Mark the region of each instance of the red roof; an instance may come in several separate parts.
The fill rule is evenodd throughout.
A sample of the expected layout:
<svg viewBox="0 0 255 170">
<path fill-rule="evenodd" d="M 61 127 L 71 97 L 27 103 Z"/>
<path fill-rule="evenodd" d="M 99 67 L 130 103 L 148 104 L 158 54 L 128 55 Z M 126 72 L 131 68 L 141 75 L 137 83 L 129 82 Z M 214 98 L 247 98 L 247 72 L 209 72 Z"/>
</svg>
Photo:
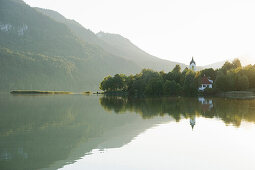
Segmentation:
<svg viewBox="0 0 255 170">
<path fill-rule="evenodd" d="M 203 76 L 201 80 L 201 84 L 212 84 L 206 76 Z"/>
</svg>

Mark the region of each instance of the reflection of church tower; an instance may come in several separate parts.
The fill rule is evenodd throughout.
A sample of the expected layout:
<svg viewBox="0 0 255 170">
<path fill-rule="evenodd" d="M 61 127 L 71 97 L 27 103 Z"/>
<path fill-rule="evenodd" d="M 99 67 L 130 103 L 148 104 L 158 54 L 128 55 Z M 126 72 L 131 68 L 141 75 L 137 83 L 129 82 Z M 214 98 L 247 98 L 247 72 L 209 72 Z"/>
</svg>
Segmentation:
<svg viewBox="0 0 255 170">
<path fill-rule="evenodd" d="M 191 60 L 189 68 L 194 71 L 196 71 L 196 62 L 195 62 L 193 57 L 192 56 L 192 60 Z"/>
<path fill-rule="evenodd" d="M 190 124 L 192 128 L 192 131 L 194 127 L 196 123 L 196 121 L 195 116 L 191 116 L 193 117 L 190 117 Z"/>
</svg>

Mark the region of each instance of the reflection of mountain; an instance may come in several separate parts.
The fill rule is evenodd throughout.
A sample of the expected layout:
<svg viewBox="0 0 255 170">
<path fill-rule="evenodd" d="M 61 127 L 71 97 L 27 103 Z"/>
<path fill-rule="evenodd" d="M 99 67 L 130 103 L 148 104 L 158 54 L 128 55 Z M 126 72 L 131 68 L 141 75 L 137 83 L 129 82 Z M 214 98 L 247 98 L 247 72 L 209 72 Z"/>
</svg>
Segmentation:
<svg viewBox="0 0 255 170">
<path fill-rule="evenodd" d="M 141 119 L 141 118 L 134 114 L 126 114 L 129 116 L 133 117 L 133 119 L 128 119 L 123 125 L 119 125 L 119 126 L 103 130 L 105 131 L 99 136 L 95 137 L 91 137 L 88 141 L 81 143 L 76 147 L 72 149 L 68 156 L 65 160 L 58 161 L 53 164 L 48 168 L 51 169 L 56 169 L 63 166 L 67 164 L 66 161 L 69 164 L 74 162 L 85 155 L 93 154 L 93 151 L 91 154 L 91 151 L 95 149 L 98 150 L 104 151 L 104 149 L 113 148 L 119 148 L 129 143 L 133 140 L 133 138 L 145 131 L 145 130 L 157 125 L 157 124 L 161 124 L 172 120 L 171 118 L 167 117 L 161 118 L 163 117 L 159 117 L 152 119 L 150 119 L 145 121 Z M 121 118 L 124 122 L 125 116 Z M 114 115 L 117 116 L 121 116 L 119 115 Z"/>
<path fill-rule="evenodd" d="M 105 148 L 120 147 L 125 144 L 130 142 L 133 138 L 145 130 L 159 123 L 169 121 L 170 117 L 152 119 L 144 121 L 141 117 L 135 114 L 127 114 L 119 115 L 106 113 L 102 108 L 98 102 L 98 97 L 89 97 L 76 95 L 60 96 L 4 96 L 0 96 L 0 117 L 0 169 L 30 169 L 49 168 L 49 165 L 53 169 L 59 168 L 68 163 L 73 162 L 93 150 L 99 148 L 103 149 Z"/>
<path fill-rule="evenodd" d="M 0 95 L 0 102 L 0 169 L 36 169 L 45 168 L 56 169 L 73 162 L 83 156 L 95 149 L 118 148 L 128 143 L 135 137 L 146 130 L 158 124 L 173 120 L 172 117 L 177 121 L 183 118 L 190 118 L 194 121 L 196 116 L 201 116 L 209 118 L 221 118 L 226 123 L 231 123 L 239 127 L 242 120 L 255 122 L 255 117 L 254 113 L 255 105 L 255 101 L 249 100 L 234 100 L 212 99 L 213 108 L 207 110 L 203 110 L 203 104 L 196 99 L 188 98 L 161 98 L 139 99 L 131 99 L 115 97 L 103 97 L 99 98 L 95 96 L 69 95 L 61 96 L 18 96 Z M 118 114 L 107 113 L 113 111 Z"/>
<path fill-rule="evenodd" d="M 203 98 L 196 99 L 192 98 L 158 98 L 132 99 L 116 97 L 103 97 L 99 99 L 101 104 L 106 110 L 110 111 L 112 110 L 118 113 L 122 113 L 128 111 L 132 111 L 140 114 L 144 118 L 151 118 L 158 115 L 162 116 L 164 115 L 168 115 L 172 117 L 178 122 L 182 117 L 189 118 L 196 116 L 202 116 L 208 118 L 219 118 L 223 120 L 227 124 L 232 124 L 239 127 L 242 121 L 243 120 L 251 122 L 255 122 L 255 100 L 239 100 L 227 99 L 229 100 L 219 98 L 210 100 Z"/>
</svg>

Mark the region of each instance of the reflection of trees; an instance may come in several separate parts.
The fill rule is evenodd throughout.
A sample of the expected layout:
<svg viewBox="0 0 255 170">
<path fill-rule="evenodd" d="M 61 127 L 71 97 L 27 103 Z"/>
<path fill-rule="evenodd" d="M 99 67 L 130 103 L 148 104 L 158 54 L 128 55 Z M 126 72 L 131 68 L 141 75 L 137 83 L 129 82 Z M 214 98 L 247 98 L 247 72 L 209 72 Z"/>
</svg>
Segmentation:
<svg viewBox="0 0 255 170">
<path fill-rule="evenodd" d="M 96 147 L 99 143 L 87 142 L 90 138 L 96 138 L 116 127 L 119 127 L 126 123 L 134 120 L 137 116 L 106 114 L 98 103 L 98 98 L 80 96 L 62 96 L 26 97 L 18 96 L 2 100 L 0 96 L 0 154 L 0 169 L 35 169 L 46 168 L 51 164 L 59 160 L 63 160 L 72 161 L 78 159 L 79 155 L 73 159 L 69 159 L 68 155 L 81 144 L 87 144 L 81 152 L 81 157 L 85 153 Z M 113 111 L 119 114 L 127 112 L 135 112 L 147 119 L 157 116 L 171 115 L 177 122 L 183 117 L 188 118 L 196 116 L 201 116 L 211 118 L 220 118 L 227 124 L 233 124 L 238 127 L 243 119 L 255 123 L 255 101 L 251 100 L 235 100 L 213 99 L 213 108 L 209 109 L 208 105 L 203 105 L 193 98 L 144 98 L 136 99 L 132 98 L 110 97 L 101 97 L 100 104 L 108 111 Z"/>
<path fill-rule="evenodd" d="M 101 104 L 106 110 L 111 111 L 111 110 L 117 113 L 122 113 L 128 111 L 139 113 L 143 118 L 151 118 L 155 116 L 163 116 L 167 114 L 171 116 L 177 120 L 175 121 L 179 121 L 182 117 L 188 117 L 191 115 L 195 115 L 195 113 L 199 110 L 197 110 L 199 103 L 197 100 L 195 100 L 188 98 L 130 98 L 110 97 L 103 97 L 99 99 Z"/>
<path fill-rule="evenodd" d="M 215 107 L 214 108 L 214 113 L 215 117 L 219 117 L 220 118 L 227 124 L 233 124 L 236 126 L 240 126 L 242 120 L 244 120 L 250 122 L 255 122 L 255 101 L 253 100 L 242 100 L 232 99 L 234 100 L 216 99 L 218 100 L 214 100 Z"/>
<path fill-rule="evenodd" d="M 199 102 L 196 98 L 132 98 L 110 97 L 100 97 L 100 103 L 105 109 L 109 111 L 113 111 L 116 113 L 121 113 L 129 111 L 138 113 L 144 118 L 151 118 L 155 116 L 160 116 L 169 115 L 173 117 L 178 122 L 182 117 L 189 118 L 194 115 L 198 116 L 202 116 L 208 118 L 219 118 L 223 120 L 227 124 L 232 124 L 239 127 L 242 121 L 243 120 L 251 122 L 255 122 L 255 101 L 251 100 L 213 99 L 213 108 L 209 108 L 210 104 L 203 104 Z"/>
</svg>

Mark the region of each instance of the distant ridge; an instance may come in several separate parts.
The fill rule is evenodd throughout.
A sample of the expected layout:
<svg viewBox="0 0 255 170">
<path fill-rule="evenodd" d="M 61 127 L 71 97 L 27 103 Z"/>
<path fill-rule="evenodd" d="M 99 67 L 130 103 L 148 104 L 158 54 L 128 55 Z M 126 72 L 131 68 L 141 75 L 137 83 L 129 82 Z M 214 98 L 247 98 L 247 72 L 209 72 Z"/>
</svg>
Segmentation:
<svg viewBox="0 0 255 170">
<path fill-rule="evenodd" d="M 203 66 L 202 68 L 209 68 L 218 69 L 222 67 L 227 60 L 223 60 L 225 61 L 222 61 L 214 63 L 207 65 Z"/>
<path fill-rule="evenodd" d="M 81 91 L 98 90 L 99 83 L 105 76 L 120 73 L 130 74 L 139 72 L 142 68 L 131 61 L 116 56 L 107 52 L 100 47 L 83 40 L 70 30 L 65 24 L 56 21 L 32 8 L 24 3 L 20 3 L 20 1 L 5 0 L 1 0 L 0 11 L 0 91 L 23 90 L 34 90 Z"/>
<path fill-rule="evenodd" d="M 44 14 L 59 22 L 63 23 L 78 37 L 84 41 L 102 48 L 107 52 L 116 56 L 129 60 L 133 62 L 142 68 L 149 68 L 154 70 L 159 71 L 163 70 L 167 72 L 171 70 L 178 64 L 184 69 L 186 65 L 181 63 L 164 60 L 151 55 L 142 50 L 136 46 L 128 39 L 118 34 L 112 34 L 108 33 L 100 32 L 96 34 L 89 30 L 85 28 L 76 21 L 67 19 L 56 11 L 48 10 L 49 9 L 34 8 L 38 11 Z"/>
<path fill-rule="evenodd" d="M 112 75 L 119 73 L 130 74 L 135 74 L 140 72 L 144 67 L 158 71 L 170 72 L 178 63 L 183 70 L 187 65 L 158 58 L 147 53 L 138 47 L 126 38 L 120 35 L 101 32 L 95 34 L 90 30 L 85 28 L 76 21 L 67 19 L 57 12 L 50 10 L 38 8 L 32 8 L 21 0 L 1 0 L 0 11 L 0 91 L 23 90 L 46 90 L 81 91 L 98 90 L 99 84 L 105 76 Z M 221 62 L 197 68 L 199 69 L 212 67 L 214 68 L 221 67 L 224 63 Z"/>
<path fill-rule="evenodd" d="M 226 61 L 229 61 L 230 62 L 234 60 L 236 58 L 232 58 L 227 60 L 221 61 L 207 65 L 201 67 L 203 68 L 209 68 L 218 69 L 222 67 Z M 239 59 L 240 59 L 242 65 L 245 66 L 251 64 L 253 64 L 251 65 L 255 64 L 255 59 L 249 57 L 245 57 L 241 56 L 242 57 L 235 57 Z"/>
</svg>

